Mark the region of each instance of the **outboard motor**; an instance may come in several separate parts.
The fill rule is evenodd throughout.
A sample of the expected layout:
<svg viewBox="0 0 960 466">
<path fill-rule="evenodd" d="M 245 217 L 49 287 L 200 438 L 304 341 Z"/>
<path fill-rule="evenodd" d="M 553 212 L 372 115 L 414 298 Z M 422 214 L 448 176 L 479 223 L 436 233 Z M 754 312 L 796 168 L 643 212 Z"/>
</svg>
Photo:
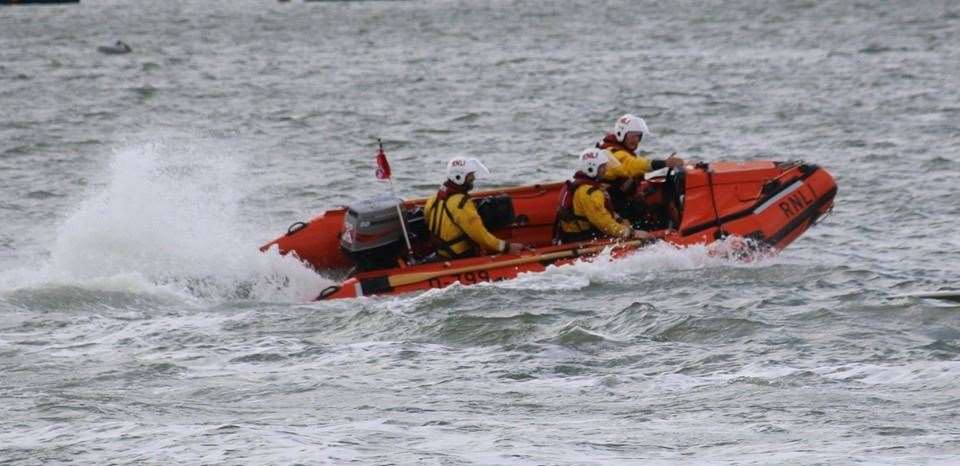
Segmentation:
<svg viewBox="0 0 960 466">
<path fill-rule="evenodd" d="M 344 230 L 340 238 L 341 249 L 355 263 L 357 271 L 363 271 L 395 267 L 403 246 L 402 230 L 397 208 L 398 199 L 387 195 L 361 201 L 348 206 L 344 222 Z"/>
</svg>

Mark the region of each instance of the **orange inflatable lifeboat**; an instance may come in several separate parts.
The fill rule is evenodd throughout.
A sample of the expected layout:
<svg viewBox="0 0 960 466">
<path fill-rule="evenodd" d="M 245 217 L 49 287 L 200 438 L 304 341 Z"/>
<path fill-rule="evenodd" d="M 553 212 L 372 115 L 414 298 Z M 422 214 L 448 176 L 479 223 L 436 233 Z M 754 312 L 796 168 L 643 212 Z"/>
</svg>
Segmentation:
<svg viewBox="0 0 960 466">
<path fill-rule="evenodd" d="M 317 299 L 329 299 L 403 293 L 445 287 L 454 283 L 471 284 L 515 278 L 519 273 L 542 271 L 549 265 L 564 265 L 611 248 L 613 258 L 627 254 L 649 242 L 601 240 L 554 245 L 554 226 L 562 183 L 548 183 L 471 194 L 488 229 L 501 239 L 530 245 L 531 249 L 519 255 L 499 254 L 452 260 L 434 260 L 422 215 L 423 199 L 403 201 L 399 210 L 397 200 L 388 197 L 363 201 L 345 208 L 329 210 L 308 221 L 293 224 L 286 234 L 261 247 L 262 252 L 277 247 L 281 254 L 293 253 L 319 271 L 340 272 L 346 277 L 342 283 L 325 289 Z M 633 198 L 647 207 L 649 214 L 644 227 L 662 240 L 679 246 L 710 243 L 730 235 L 747 239 L 743 244 L 777 251 L 787 246 L 832 209 L 837 189 L 833 176 L 816 165 L 799 162 L 748 161 L 703 163 L 651 177 L 639 184 Z M 405 216 L 402 225 L 398 210 Z"/>
</svg>

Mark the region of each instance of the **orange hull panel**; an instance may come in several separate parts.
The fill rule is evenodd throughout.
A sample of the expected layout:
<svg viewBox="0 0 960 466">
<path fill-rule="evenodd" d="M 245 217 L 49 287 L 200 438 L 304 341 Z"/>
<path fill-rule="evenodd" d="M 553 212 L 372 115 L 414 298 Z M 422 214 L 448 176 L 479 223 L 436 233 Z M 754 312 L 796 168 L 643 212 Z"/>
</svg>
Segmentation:
<svg viewBox="0 0 960 466">
<path fill-rule="evenodd" d="M 662 240 L 680 246 L 709 243 L 726 236 L 744 237 L 775 250 L 782 250 L 831 209 L 837 188 L 832 176 L 820 167 L 800 163 L 784 164 L 765 161 L 717 162 L 708 166 L 687 167 L 683 175 L 682 215 L 677 228 L 662 234 Z M 540 260 L 541 256 L 551 257 L 561 253 L 574 251 L 579 245 L 551 246 L 555 213 L 562 183 L 552 183 L 472 194 L 475 198 L 505 193 L 512 198 L 515 213 L 520 220 L 514 226 L 493 232 L 500 238 L 533 246 L 534 250 L 519 256 L 503 254 L 408 266 L 399 260 L 396 268 L 359 273 L 337 286 L 328 288 L 318 299 L 331 299 L 386 294 L 398 294 L 449 286 L 454 283 L 471 284 L 511 279 L 524 272 L 541 272 L 549 265 L 562 265 L 591 254 Z M 345 208 L 325 212 L 312 220 L 304 227 L 264 245 L 261 251 L 276 246 L 281 254 L 294 253 L 302 260 L 319 270 L 351 267 L 352 263 L 340 250 L 339 243 Z M 397 286 L 388 283 L 411 274 L 430 278 Z M 422 205 L 425 199 L 405 201 L 407 208 Z M 613 251 L 614 256 L 628 254 L 633 250 L 626 248 Z M 586 245 L 615 244 L 599 240 Z"/>
</svg>

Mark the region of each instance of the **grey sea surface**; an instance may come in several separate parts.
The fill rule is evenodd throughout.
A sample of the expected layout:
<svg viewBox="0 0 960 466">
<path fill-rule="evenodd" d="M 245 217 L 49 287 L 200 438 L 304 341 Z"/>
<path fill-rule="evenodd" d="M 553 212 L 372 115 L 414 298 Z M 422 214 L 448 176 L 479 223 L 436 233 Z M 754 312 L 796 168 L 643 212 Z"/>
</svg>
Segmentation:
<svg viewBox="0 0 960 466">
<path fill-rule="evenodd" d="M 0 7 L 0 464 L 849 464 L 958 464 L 960 458 L 960 308 L 952 303 L 890 296 L 917 290 L 960 289 L 960 3 L 945 1 L 507 1 L 337 2 L 84 0 L 79 5 Z M 709 256 L 703 246 L 679 250 L 659 245 L 622 261 L 583 263 L 496 284 L 444 289 L 406 296 L 314 303 L 309 300 L 331 282 L 289 258 L 260 253 L 257 247 L 323 210 L 388 191 L 373 178 L 375 138 L 383 138 L 400 195 L 419 198 L 436 190 L 448 157 L 477 156 L 493 171 L 479 186 L 496 188 L 570 177 L 577 153 L 600 138 L 626 111 L 645 117 L 655 134 L 641 147 L 658 158 L 675 151 L 692 160 L 802 159 L 826 167 L 839 181 L 835 213 L 776 257 L 743 264 Z M 129 55 L 97 53 L 119 39 L 132 46 Z"/>
</svg>

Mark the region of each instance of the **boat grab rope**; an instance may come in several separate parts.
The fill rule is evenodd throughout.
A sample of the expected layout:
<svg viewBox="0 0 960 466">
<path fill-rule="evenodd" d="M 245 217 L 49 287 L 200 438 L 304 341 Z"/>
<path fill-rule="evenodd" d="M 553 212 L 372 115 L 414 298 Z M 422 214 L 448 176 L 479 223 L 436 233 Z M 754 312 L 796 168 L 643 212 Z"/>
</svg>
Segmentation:
<svg viewBox="0 0 960 466">
<path fill-rule="evenodd" d="M 711 204 L 715 215 L 715 223 L 717 224 L 718 230 L 716 234 L 716 239 L 720 239 L 729 235 L 724 231 L 723 226 L 720 220 L 714 188 L 713 175 L 713 169 L 707 164 L 702 162 L 697 166 L 705 170 L 707 176 L 710 193 Z"/>
<path fill-rule="evenodd" d="M 308 224 L 304 222 L 294 222 L 288 229 L 286 236 L 290 236 L 296 233 L 304 228 L 308 226 Z"/>
</svg>

